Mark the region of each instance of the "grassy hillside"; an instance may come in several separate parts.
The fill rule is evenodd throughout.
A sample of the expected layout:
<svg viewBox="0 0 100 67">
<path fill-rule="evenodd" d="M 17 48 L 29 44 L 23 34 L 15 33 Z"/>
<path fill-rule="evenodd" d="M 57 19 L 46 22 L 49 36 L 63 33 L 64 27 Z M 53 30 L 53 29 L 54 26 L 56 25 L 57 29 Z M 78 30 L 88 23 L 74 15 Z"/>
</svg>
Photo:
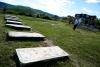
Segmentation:
<svg viewBox="0 0 100 67">
<path fill-rule="evenodd" d="M 59 62 L 55 64 L 52 64 L 48 67 L 100 67 L 100 32 L 92 32 L 80 29 L 78 29 L 75 31 L 72 30 L 72 26 L 68 24 L 62 23 L 64 22 L 54 21 L 46 20 L 42 19 L 29 17 L 25 16 L 22 16 L 18 15 L 18 16 L 22 21 L 23 19 L 23 23 L 32 27 L 32 31 L 35 31 L 41 33 L 46 36 L 49 40 L 52 40 L 55 45 L 59 46 L 63 49 L 70 54 L 70 58 L 69 62 Z M 5 27 L 4 25 L 3 16 L 5 15 L 1 14 L 0 15 L 0 67 L 16 67 L 15 63 L 12 59 L 13 53 L 14 53 L 16 48 L 31 47 L 37 47 L 41 46 L 41 42 L 29 41 L 7 41 L 6 38 L 6 32 L 11 29 Z"/>
</svg>

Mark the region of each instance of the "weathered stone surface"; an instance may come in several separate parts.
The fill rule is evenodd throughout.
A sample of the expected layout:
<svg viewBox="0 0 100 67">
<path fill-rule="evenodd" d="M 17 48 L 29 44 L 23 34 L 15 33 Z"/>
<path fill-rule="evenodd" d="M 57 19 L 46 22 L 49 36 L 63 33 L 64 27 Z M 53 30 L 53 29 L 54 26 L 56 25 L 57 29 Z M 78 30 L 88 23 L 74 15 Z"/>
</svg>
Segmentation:
<svg viewBox="0 0 100 67">
<path fill-rule="evenodd" d="M 22 22 L 17 21 L 7 20 L 6 19 L 6 24 L 15 24 L 22 25 Z"/>
<path fill-rule="evenodd" d="M 13 39 L 17 40 L 15 39 L 22 40 L 28 40 L 26 39 L 33 40 L 44 40 L 45 38 L 45 36 L 39 33 L 35 33 L 27 32 L 19 32 L 11 31 L 7 33 L 8 37 L 8 38 L 13 40 Z"/>
<path fill-rule="evenodd" d="M 8 18 L 12 16 L 10 15 L 5 15 L 4 19 L 5 18 Z"/>
<path fill-rule="evenodd" d="M 6 15 L 4 19 L 7 20 L 9 20 L 20 21 L 18 17 L 9 15 Z"/>
<path fill-rule="evenodd" d="M 14 29 L 25 30 L 31 30 L 31 27 L 29 26 L 23 25 L 11 24 L 6 24 L 7 27 L 10 27 Z"/>
<path fill-rule="evenodd" d="M 22 65 L 23 64 L 27 64 L 36 62 L 49 60 L 54 59 L 66 57 L 70 56 L 69 55 L 69 54 L 59 47 L 57 46 L 53 46 L 51 47 L 44 47 L 30 48 L 20 48 L 16 49 L 16 51 L 18 58 Z"/>
</svg>

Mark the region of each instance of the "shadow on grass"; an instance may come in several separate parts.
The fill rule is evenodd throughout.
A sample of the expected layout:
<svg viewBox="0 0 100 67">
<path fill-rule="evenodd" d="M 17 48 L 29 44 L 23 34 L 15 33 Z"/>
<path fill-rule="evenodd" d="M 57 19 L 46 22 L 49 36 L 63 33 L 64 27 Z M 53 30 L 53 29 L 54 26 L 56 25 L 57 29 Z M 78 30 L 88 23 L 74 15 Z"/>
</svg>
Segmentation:
<svg viewBox="0 0 100 67">
<path fill-rule="evenodd" d="M 49 67 L 56 66 L 58 61 L 65 62 L 69 62 L 70 58 L 69 60 L 69 57 L 58 58 L 56 59 L 49 60 L 41 61 L 33 63 L 23 64 L 21 64 L 16 53 L 14 53 L 12 57 L 11 55 L 11 59 L 16 63 L 16 67 Z"/>
</svg>

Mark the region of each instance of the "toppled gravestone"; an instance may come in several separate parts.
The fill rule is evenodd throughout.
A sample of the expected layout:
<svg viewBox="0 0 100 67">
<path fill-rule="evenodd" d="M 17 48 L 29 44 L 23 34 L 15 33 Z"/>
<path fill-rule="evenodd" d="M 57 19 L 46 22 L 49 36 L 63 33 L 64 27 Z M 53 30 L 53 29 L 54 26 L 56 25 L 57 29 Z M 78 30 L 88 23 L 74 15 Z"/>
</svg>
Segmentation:
<svg viewBox="0 0 100 67">
<path fill-rule="evenodd" d="M 10 20 L 17 21 L 21 21 L 18 17 L 10 15 L 5 15 L 4 20 Z"/>
<path fill-rule="evenodd" d="M 46 62 L 51 60 L 55 60 L 65 58 L 69 56 L 69 54 L 59 47 L 57 46 L 53 46 L 51 47 L 43 47 L 29 48 L 20 48 L 16 49 L 16 53 L 18 57 L 20 67 L 21 66 L 22 67 L 28 64 L 30 64 L 38 62 Z"/>
<path fill-rule="evenodd" d="M 14 29 L 21 30 L 27 30 L 31 31 L 31 27 L 29 26 L 23 25 L 11 24 L 6 24 L 6 26 Z"/>
<path fill-rule="evenodd" d="M 6 24 L 13 24 L 22 25 L 22 22 L 18 21 L 8 20 L 6 20 Z"/>
<path fill-rule="evenodd" d="M 45 40 L 45 36 L 39 33 L 33 32 L 34 33 L 30 32 L 21 32 L 13 31 L 9 31 L 7 34 L 8 41 L 9 40 L 33 40 L 44 41 Z"/>
</svg>

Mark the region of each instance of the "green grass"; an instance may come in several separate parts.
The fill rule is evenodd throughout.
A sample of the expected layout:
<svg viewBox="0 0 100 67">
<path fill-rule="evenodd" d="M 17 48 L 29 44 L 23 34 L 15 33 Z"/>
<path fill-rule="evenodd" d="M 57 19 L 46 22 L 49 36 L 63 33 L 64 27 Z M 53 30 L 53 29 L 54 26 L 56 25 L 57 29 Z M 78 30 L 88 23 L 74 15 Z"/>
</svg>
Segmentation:
<svg viewBox="0 0 100 67">
<path fill-rule="evenodd" d="M 72 25 L 69 25 L 69 24 L 58 21 L 53 21 L 47 20 L 36 18 L 29 17 L 23 16 L 18 15 L 18 17 L 22 20 L 25 25 L 28 25 L 32 27 L 32 31 L 34 32 L 38 32 L 43 34 L 44 35 L 50 40 L 52 40 L 55 45 L 59 46 L 63 49 L 70 54 L 70 58 L 69 62 L 59 62 L 54 65 L 51 65 L 51 67 L 100 67 L 100 32 L 93 32 L 85 30 L 79 29 L 78 29 L 75 31 L 72 30 Z M 3 15 L 4 14 L 0 14 L 0 67 L 16 67 L 15 63 L 11 58 L 11 57 L 15 51 L 16 48 L 31 47 L 38 47 L 42 44 L 39 42 L 29 41 L 23 42 L 25 41 L 6 41 L 6 31 L 7 31 L 12 29 L 8 29 L 4 26 Z"/>
</svg>

